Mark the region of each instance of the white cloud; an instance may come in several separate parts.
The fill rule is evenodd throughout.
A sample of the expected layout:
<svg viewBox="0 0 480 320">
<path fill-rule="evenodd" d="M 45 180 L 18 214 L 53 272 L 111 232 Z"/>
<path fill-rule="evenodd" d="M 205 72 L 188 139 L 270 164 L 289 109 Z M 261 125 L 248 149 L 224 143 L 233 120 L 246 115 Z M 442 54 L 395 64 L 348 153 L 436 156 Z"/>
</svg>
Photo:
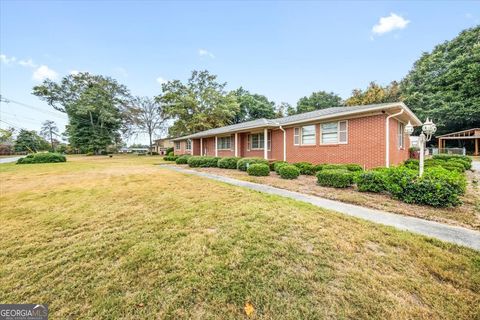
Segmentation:
<svg viewBox="0 0 480 320">
<path fill-rule="evenodd" d="M 199 49 L 198 52 L 199 55 L 202 56 L 207 56 L 213 59 L 214 58 L 215 58 L 214 54 L 205 49 Z"/>
<path fill-rule="evenodd" d="M 158 77 L 156 80 L 156 82 L 160 85 L 164 84 L 165 83 L 169 81 L 161 77 Z"/>
<path fill-rule="evenodd" d="M 36 69 L 33 74 L 33 79 L 37 81 L 42 81 L 46 79 L 54 80 L 58 78 L 58 73 L 47 66 L 46 65 L 42 65 Z"/>
<path fill-rule="evenodd" d="M 30 67 L 35 68 L 36 66 L 36 65 L 33 61 L 32 59 L 27 59 L 29 60 L 20 60 L 19 59 L 18 64 L 25 67 Z"/>
<path fill-rule="evenodd" d="M 404 29 L 410 22 L 411 21 L 407 20 L 400 16 L 394 13 L 389 14 L 391 15 L 385 17 L 381 17 L 379 21 L 376 25 L 373 26 L 372 31 L 375 34 L 380 35 L 399 29 Z"/>
<path fill-rule="evenodd" d="M 16 57 L 13 56 L 9 57 L 4 54 L 0 54 L 0 61 L 5 64 L 15 63 L 14 62 L 16 61 Z"/>
</svg>

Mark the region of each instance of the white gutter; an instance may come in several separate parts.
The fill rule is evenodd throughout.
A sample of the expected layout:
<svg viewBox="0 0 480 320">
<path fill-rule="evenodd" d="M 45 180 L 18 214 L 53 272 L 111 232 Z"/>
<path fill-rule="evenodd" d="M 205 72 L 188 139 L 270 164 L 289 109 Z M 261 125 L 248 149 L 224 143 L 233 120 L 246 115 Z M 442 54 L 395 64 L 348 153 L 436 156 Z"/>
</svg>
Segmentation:
<svg viewBox="0 0 480 320">
<path fill-rule="evenodd" d="M 389 122 L 390 118 L 403 114 L 404 110 L 402 107 L 401 111 L 395 114 L 388 116 L 387 115 L 386 122 L 386 167 L 389 168 L 390 157 L 389 156 L 390 152 L 389 149 L 390 145 L 390 141 Z"/>
<path fill-rule="evenodd" d="M 281 125 L 279 125 L 279 129 L 282 130 L 283 134 L 283 161 L 286 161 L 286 132 Z"/>
</svg>

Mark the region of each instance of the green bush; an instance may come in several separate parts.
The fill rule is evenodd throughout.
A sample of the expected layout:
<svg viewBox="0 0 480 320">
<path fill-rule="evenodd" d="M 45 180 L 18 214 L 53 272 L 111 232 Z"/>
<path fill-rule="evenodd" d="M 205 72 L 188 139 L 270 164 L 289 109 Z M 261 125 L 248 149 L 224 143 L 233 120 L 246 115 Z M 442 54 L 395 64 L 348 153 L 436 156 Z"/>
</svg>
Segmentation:
<svg viewBox="0 0 480 320">
<path fill-rule="evenodd" d="M 408 159 L 404 162 L 404 166 L 410 169 L 418 170 L 419 166 L 419 160 L 411 158 L 409 159 Z"/>
<path fill-rule="evenodd" d="M 175 160 L 176 164 L 186 164 L 188 163 L 188 159 L 192 156 L 190 155 L 183 155 L 181 156 L 180 156 Z"/>
<path fill-rule="evenodd" d="M 442 167 L 438 166 L 426 168 L 422 177 L 418 177 L 418 172 L 403 166 L 389 169 L 387 180 L 387 189 L 394 197 L 407 203 L 423 204 L 438 207 L 448 207 L 460 204 L 459 196 L 465 193 L 466 181 L 464 174 L 454 171 L 450 171 Z"/>
<path fill-rule="evenodd" d="M 270 169 L 271 171 L 275 171 L 275 166 L 279 164 L 286 163 L 288 162 L 282 161 L 273 161 L 269 163 Z"/>
<path fill-rule="evenodd" d="M 433 155 L 432 159 L 443 160 L 447 161 L 453 159 L 458 160 L 462 160 L 468 162 L 470 165 L 472 162 L 472 158 L 468 157 L 469 156 L 458 155 L 440 154 L 436 155 Z"/>
<path fill-rule="evenodd" d="M 464 160 L 460 159 L 450 158 L 452 159 L 445 159 L 432 158 L 424 160 L 424 168 L 438 167 L 442 167 L 448 170 L 453 170 L 459 172 L 463 172 L 469 168 L 471 168 L 471 164 Z M 419 160 L 413 159 L 409 159 L 404 162 L 404 166 L 410 169 L 417 170 L 419 169 Z"/>
<path fill-rule="evenodd" d="M 279 171 L 282 166 L 289 165 L 289 163 L 284 161 L 279 161 L 274 164 L 274 170 L 278 175 L 279 173 Z"/>
<path fill-rule="evenodd" d="M 354 180 L 356 184 L 359 191 L 362 192 L 373 192 L 378 193 L 386 190 L 387 176 L 387 170 L 385 170 L 373 170 L 369 171 L 361 172 L 357 174 Z"/>
<path fill-rule="evenodd" d="M 248 166 L 247 173 L 252 176 L 268 176 L 270 172 L 270 168 L 269 165 L 260 163 L 255 163 Z"/>
<path fill-rule="evenodd" d="M 226 157 L 218 160 L 218 166 L 219 168 L 230 169 L 235 169 L 237 168 L 237 164 L 240 158 L 236 157 Z"/>
<path fill-rule="evenodd" d="M 172 147 L 170 147 L 166 149 L 166 154 L 169 155 L 170 155 L 171 152 L 171 155 L 174 155 L 174 148 Z"/>
<path fill-rule="evenodd" d="M 86 153 L 86 156 L 93 156 L 94 154 L 95 153 L 90 151 Z"/>
<path fill-rule="evenodd" d="M 149 153 L 153 156 L 154 154 L 155 156 L 159 155 L 159 153 L 154 151 L 154 152 Z"/>
<path fill-rule="evenodd" d="M 237 163 L 237 169 L 241 170 L 242 171 L 246 171 L 247 169 L 247 165 L 249 166 L 256 163 L 260 163 L 269 165 L 269 164 L 268 160 L 261 158 L 241 158 Z"/>
<path fill-rule="evenodd" d="M 192 156 L 188 158 L 188 165 L 191 167 L 217 167 L 218 163 L 219 157 L 204 156 Z"/>
<path fill-rule="evenodd" d="M 300 162 L 292 164 L 295 166 L 300 170 L 300 174 L 305 175 L 314 175 L 316 172 L 315 166 L 312 164 L 308 162 Z"/>
<path fill-rule="evenodd" d="M 357 164 L 322 164 L 324 165 L 319 165 L 321 169 L 318 171 L 323 170 L 345 170 L 353 172 L 359 171 L 363 171 L 363 167 Z"/>
<path fill-rule="evenodd" d="M 174 156 L 174 152 L 172 151 L 168 152 L 167 151 L 167 156 Z"/>
<path fill-rule="evenodd" d="M 316 177 L 319 185 L 324 186 L 339 188 L 345 188 L 353 185 L 354 179 L 354 173 L 345 169 L 323 169 L 317 173 Z"/>
<path fill-rule="evenodd" d="M 176 161 L 179 156 L 172 155 L 168 155 L 164 157 L 163 156 L 163 160 L 168 161 Z"/>
<path fill-rule="evenodd" d="M 323 170 L 323 169 L 326 164 L 316 164 L 318 165 L 314 165 L 314 168 L 315 172 L 319 172 L 319 171 Z"/>
<path fill-rule="evenodd" d="M 284 179 L 296 179 L 300 175 L 300 171 L 296 166 L 287 164 L 285 165 L 281 165 L 279 169 L 279 175 Z"/>
<path fill-rule="evenodd" d="M 25 157 L 21 158 L 17 160 L 17 164 L 25 164 L 46 163 L 53 163 L 66 162 L 66 158 L 64 155 L 57 153 L 52 153 L 48 152 L 50 153 L 40 153 L 30 154 Z"/>
</svg>

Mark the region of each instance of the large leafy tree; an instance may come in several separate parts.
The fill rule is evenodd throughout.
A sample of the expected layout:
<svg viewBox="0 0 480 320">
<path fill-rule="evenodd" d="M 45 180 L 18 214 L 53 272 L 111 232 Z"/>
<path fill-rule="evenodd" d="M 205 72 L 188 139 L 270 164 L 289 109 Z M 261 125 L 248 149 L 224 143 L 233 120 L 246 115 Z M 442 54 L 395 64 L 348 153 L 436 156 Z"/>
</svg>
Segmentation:
<svg viewBox="0 0 480 320">
<path fill-rule="evenodd" d="M 21 129 L 16 139 L 15 143 L 14 148 L 16 152 L 36 152 L 50 149 L 49 148 L 49 143 L 34 131 L 32 131 Z"/>
<path fill-rule="evenodd" d="M 309 96 L 300 98 L 298 102 L 297 101 L 297 106 L 296 113 L 301 113 L 323 109 L 327 108 L 334 107 L 342 106 L 342 101 L 341 97 L 336 94 L 332 92 L 318 91 L 319 92 L 314 92 Z"/>
<path fill-rule="evenodd" d="M 244 89 L 241 87 L 233 92 L 236 97 L 239 104 L 240 109 L 233 120 L 234 123 L 239 123 L 243 122 L 257 119 L 264 118 L 270 119 L 275 117 L 276 113 L 275 107 L 275 103 L 268 100 L 268 98 L 262 95 L 257 94 L 253 94 Z"/>
<path fill-rule="evenodd" d="M 436 122 L 439 134 L 457 131 L 476 127 L 480 127 L 480 25 L 462 32 L 454 39 L 436 46 L 431 53 L 423 53 L 419 60 L 415 62 L 413 68 L 402 81 L 401 85 L 404 102 L 423 120 L 428 116 Z"/>
<path fill-rule="evenodd" d="M 394 81 L 388 85 L 383 87 L 372 81 L 365 90 L 357 89 L 352 90 L 352 96 L 345 101 L 346 106 L 364 105 L 381 103 L 396 102 L 401 101 L 400 90 L 400 86 L 398 82 Z"/>
<path fill-rule="evenodd" d="M 78 73 L 80 74 L 66 76 L 58 83 L 46 79 L 41 85 L 33 87 L 33 94 L 56 109 L 67 114 L 69 119 L 66 132 L 72 147 L 87 151 L 97 152 L 106 149 L 108 145 L 118 142 L 120 138 L 119 130 L 121 129 L 124 119 L 124 112 L 130 97 L 127 88 L 111 78 L 87 73 Z"/>
<path fill-rule="evenodd" d="M 59 135 L 58 127 L 56 125 L 54 121 L 50 120 L 47 120 L 42 123 L 42 127 L 40 133 L 41 136 L 50 141 L 51 149 L 53 152 L 55 149 L 55 140 L 58 144 L 58 141 L 53 137 Z"/>
<path fill-rule="evenodd" d="M 169 134 L 173 136 L 180 136 L 230 124 L 233 122 L 240 109 L 236 97 L 232 92 L 228 93 L 225 90 L 226 83 L 218 83 L 216 75 L 212 75 L 207 71 L 193 71 L 189 80 L 185 84 L 178 80 L 170 81 L 162 85 L 162 95 L 156 97 L 156 101 L 164 104 L 165 115 L 176 120 L 169 129 Z"/>
</svg>

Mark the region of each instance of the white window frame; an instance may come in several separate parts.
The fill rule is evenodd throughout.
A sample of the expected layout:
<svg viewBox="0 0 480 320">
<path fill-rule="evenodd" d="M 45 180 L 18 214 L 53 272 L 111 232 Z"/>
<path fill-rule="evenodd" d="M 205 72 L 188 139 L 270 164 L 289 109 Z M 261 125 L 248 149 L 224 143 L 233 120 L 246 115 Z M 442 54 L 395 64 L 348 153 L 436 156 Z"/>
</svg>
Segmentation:
<svg viewBox="0 0 480 320">
<path fill-rule="evenodd" d="M 299 144 L 300 146 L 300 127 L 295 127 L 294 129 L 294 133 L 293 144 L 298 146 Z"/>
<path fill-rule="evenodd" d="M 397 145 L 400 150 L 406 149 L 405 148 L 405 144 L 404 129 L 404 123 L 398 121 L 397 132 Z"/>
<path fill-rule="evenodd" d="M 175 150 L 181 150 L 181 142 L 180 141 L 176 141 L 175 144 Z"/>
<path fill-rule="evenodd" d="M 185 150 L 187 151 L 191 151 L 192 147 L 192 141 L 191 139 L 187 139 L 186 141 L 186 145 Z"/>
<path fill-rule="evenodd" d="M 316 132 L 317 126 L 316 124 L 310 124 L 300 127 L 295 127 L 294 129 L 294 145 L 299 146 L 315 146 L 317 143 L 316 136 L 317 130 Z M 303 136 L 304 136 L 303 132 L 305 127 L 310 127 L 313 126 L 314 128 L 314 142 L 312 143 L 303 143 Z M 297 140 L 297 142 L 295 142 L 296 138 Z"/>
<path fill-rule="evenodd" d="M 247 149 L 248 151 L 253 150 L 264 150 L 264 143 L 261 143 L 261 147 L 255 148 L 252 147 L 252 137 L 253 135 L 257 135 L 263 137 L 264 137 L 264 133 L 262 132 L 258 132 L 260 133 L 249 133 L 247 139 L 249 140 L 247 141 L 248 147 Z M 268 131 L 267 138 L 267 150 L 270 151 L 271 151 L 271 131 Z"/>
<path fill-rule="evenodd" d="M 344 144 L 348 144 L 348 120 L 342 120 L 338 121 L 326 122 L 320 124 L 320 145 L 333 145 Z M 332 123 L 336 123 L 337 125 L 337 140 L 336 142 L 328 143 L 324 143 L 323 140 L 323 134 L 322 125 L 326 124 L 330 124 Z M 340 141 L 340 135 L 341 131 L 345 133 L 346 140 L 344 141 Z M 343 123 L 341 122 L 345 122 L 345 130 L 340 130 L 340 123 Z"/>
<path fill-rule="evenodd" d="M 232 146 L 232 141 L 231 136 L 222 136 L 217 138 L 217 150 L 231 150 Z M 225 147 L 220 145 L 222 144 L 219 142 L 223 140 L 221 139 L 228 139 L 229 141 L 229 147 L 227 148 L 223 148 Z"/>
</svg>

